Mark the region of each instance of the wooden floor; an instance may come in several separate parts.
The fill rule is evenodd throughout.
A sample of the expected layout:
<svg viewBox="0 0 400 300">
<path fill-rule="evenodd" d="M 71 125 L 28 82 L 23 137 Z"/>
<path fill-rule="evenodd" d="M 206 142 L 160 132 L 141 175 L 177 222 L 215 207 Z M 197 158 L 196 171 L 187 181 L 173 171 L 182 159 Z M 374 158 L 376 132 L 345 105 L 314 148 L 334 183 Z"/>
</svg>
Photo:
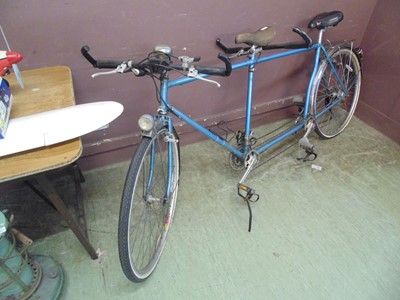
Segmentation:
<svg viewBox="0 0 400 300">
<path fill-rule="evenodd" d="M 334 139 L 325 141 L 312 138 L 318 153 L 317 161 L 303 163 L 296 159 L 301 153 L 296 146 L 256 169 L 246 182 L 260 194 L 260 200 L 252 205 L 253 215 L 253 231 L 248 233 L 248 212 L 246 204 L 237 196 L 236 185 L 243 173 L 229 168 L 228 155 L 211 142 L 201 142 L 181 148 L 181 174 L 178 204 L 172 229 L 161 260 L 154 274 L 146 281 L 140 284 L 132 283 L 125 278 L 120 268 L 117 249 L 117 227 L 120 198 L 128 163 L 122 163 L 84 173 L 87 181 L 84 185 L 86 208 L 90 239 L 101 254 L 100 260 L 92 261 L 69 229 L 35 241 L 28 251 L 32 254 L 50 255 L 62 265 L 65 277 L 62 299 L 316 299 L 400 299 L 400 145 L 394 143 L 355 118 L 343 134 Z"/>
</svg>

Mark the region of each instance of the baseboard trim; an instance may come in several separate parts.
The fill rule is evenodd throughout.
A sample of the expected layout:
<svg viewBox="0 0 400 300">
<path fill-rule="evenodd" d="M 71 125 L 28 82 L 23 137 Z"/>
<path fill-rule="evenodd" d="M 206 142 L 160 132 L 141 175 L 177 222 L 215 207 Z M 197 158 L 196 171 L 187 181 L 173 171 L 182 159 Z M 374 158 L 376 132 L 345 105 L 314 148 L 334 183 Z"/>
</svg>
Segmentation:
<svg viewBox="0 0 400 300">
<path fill-rule="evenodd" d="M 394 141 L 400 144 L 400 124 L 398 120 L 395 120 L 385 115 L 379 111 L 375 108 L 363 102 L 359 102 L 357 108 L 355 115 L 363 121 Z"/>
</svg>

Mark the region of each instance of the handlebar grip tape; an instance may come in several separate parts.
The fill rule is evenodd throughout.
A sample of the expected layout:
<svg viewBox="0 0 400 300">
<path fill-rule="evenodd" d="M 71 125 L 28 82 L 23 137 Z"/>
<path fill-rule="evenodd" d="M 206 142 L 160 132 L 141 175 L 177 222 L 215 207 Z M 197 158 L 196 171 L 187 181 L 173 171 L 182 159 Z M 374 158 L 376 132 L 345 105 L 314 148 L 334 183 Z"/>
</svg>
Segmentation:
<svg viewBox="0 0 400 300">
<path fill-rule="evenodd" d="M 97 60 L 96 65 L 96 67 L 100 69 L 104 68 L 105 69 L 114 69 L 118 67 L 118 66 L 124 62 L 123 60 Z"/>
</svg>

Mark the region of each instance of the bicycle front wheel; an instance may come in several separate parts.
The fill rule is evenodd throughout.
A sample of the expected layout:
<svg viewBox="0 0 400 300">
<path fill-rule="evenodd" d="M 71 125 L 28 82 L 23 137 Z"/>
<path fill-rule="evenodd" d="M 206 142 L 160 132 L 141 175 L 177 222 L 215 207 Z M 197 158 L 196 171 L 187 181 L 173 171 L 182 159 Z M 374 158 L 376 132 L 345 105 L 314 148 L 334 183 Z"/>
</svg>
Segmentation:
<svg viewBox="0 0 400 300">
<path fill-rule="evenodd" d="M 342 48 L 332 53 L 330 57 L 333 65 L 333 68 L 326 59 L 320 66 L 313 86 L 314 87 L 311 98 L 312 111 L 315 118 L 315 131 L 322 139 L 329 139 L 335 137 L 343 131 L 350 121 L 354 113 L 358 101 L 361 84 L 361 64 L 358 57 L 352 49 L 348 48 Z"/>
<path fill-rule="evenodd" d="M 118 234 L 118 242 L 120 261 L 124 273 L 129 280 L 136 282 L 140 282 L 148 278 L 154 270 L 162 253 L 174 214 L 178 190 L 179 172 L 179 147 L 176 133 L 170 133 L 166 128 L 162 128 L 153 138 L 143 137 L 131 162 L 126 179 L 120 210 Z"/>
</svg>

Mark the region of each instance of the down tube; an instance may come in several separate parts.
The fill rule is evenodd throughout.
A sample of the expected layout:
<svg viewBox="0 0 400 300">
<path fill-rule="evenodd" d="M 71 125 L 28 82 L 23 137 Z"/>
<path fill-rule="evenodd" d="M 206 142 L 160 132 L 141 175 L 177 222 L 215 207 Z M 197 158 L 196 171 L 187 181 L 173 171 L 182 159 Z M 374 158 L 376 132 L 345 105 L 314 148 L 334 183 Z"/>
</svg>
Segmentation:
<svg viewBox="0 0 400 300">
<path fill-rule="evenodd" d="M 200 132 L 209 138 L 225 148 L 236 155 L 241 158 L 244 158 L 244 154 L 232 146 L 226 141 L 210 131 L 192 119 L 182 112 L 176 108 L 172 107 L 170 107 L 170 109 L 177 117 L 181 119 Z"/>
</svg>

